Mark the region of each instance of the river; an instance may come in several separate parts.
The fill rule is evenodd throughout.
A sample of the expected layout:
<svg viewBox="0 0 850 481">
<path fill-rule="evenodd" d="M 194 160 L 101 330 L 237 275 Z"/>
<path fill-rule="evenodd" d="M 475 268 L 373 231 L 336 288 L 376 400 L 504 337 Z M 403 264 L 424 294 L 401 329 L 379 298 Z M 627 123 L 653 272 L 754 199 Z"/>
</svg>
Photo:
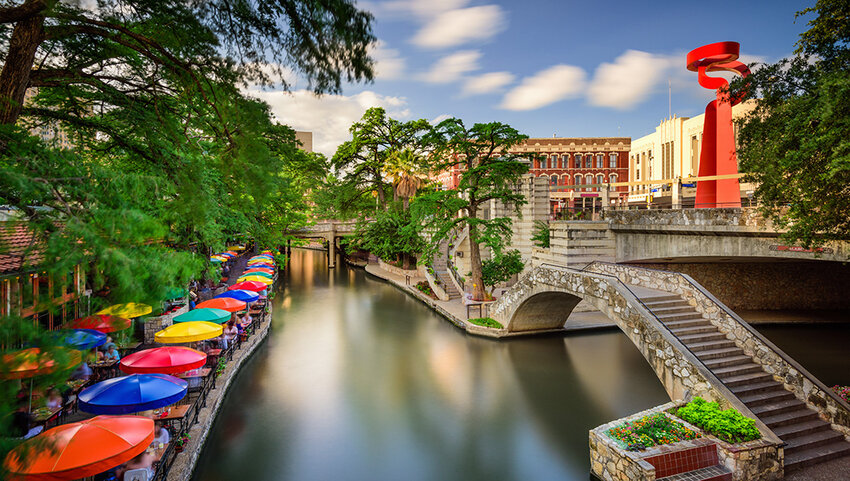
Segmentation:
<svg viewBox="0 0 850 481">
<path fill-rule="evenodd" d="M 466 335 L 421 303 L 388 284 L 341 263 L 329 271 L 323 252 L 295 249 L 286 273 L 277 287 L 272 332 L 231 387 L 195 471 L 195 480 L 373 480 L 589 480 L 588 430 L 600 424 L 668 401 L 665 391 L 640 353 L 620 331 L 496 341 Z"/>
</svg>

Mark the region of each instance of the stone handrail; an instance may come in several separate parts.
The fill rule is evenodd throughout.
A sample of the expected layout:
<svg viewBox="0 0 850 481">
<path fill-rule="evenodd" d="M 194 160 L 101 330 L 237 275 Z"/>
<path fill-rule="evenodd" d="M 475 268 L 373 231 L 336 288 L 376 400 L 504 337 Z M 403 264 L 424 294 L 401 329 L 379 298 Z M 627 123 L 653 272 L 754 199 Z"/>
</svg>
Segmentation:
<svg viewBox="0 0 850 481">
<path fill-rule="evenodd" d="M 459 293 L 463 296 L 465 292 L 465 282 L 462 282 L 458 279 L 457 274 L 454 268 L 454 264 L 453 259 L 457 251 L 458 247 L 468 235 L 468 227 L 465 227 L 460 233 L 455 244 L 450 243 L 447 252 L 447 272 L 450 279 Z"/>
<path fill-rule="evenodd" d="M 428 266 L 423 265 L 419 265 L 417 269 L 419 273 L 427 279 L 429 285 L 437 298 L 443 301 L 448 301 L 449 298 L 441 284 L 437 282 L 437 280 L 430 272 Z"/>
<path fill-rule="evenodd" d="M 754 362 L 764 367 L 767 372 L 781 378 L 783 382 L 797 398 L 816 411 L 826 416 L 828 421 L 839 431 L 850 437 L 850 405 L 813 375 L 755 329 L 688 275 L 670 271 L 662 271 L 653 269 L 594 261 L 584 268 L 586 272 L 604 273 L 620 278 L 623 282 L 666 291 L 690 297 L 695 303 L 695 308 L 706 316 L 724 334 L 732 336 L 732 340 L 748 355 L 752 357 Z"/>
</svg>

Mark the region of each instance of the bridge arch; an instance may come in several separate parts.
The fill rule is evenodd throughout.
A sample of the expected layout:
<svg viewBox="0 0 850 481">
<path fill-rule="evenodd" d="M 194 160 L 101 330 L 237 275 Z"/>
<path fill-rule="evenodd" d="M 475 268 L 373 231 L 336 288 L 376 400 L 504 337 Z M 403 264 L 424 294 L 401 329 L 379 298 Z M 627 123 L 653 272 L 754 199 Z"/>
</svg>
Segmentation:
<svg viewBox="0 0 850 481">
<path fill-rule="evenodd" d="M 555 288 L 541 292 L 532 293 L 518 303 L 512 314 L 506 327 L 509 331 L 514 332 L 557 329 L 564 326 L 573 310 L 582 299 L 575 293 Z"/>
</svg>

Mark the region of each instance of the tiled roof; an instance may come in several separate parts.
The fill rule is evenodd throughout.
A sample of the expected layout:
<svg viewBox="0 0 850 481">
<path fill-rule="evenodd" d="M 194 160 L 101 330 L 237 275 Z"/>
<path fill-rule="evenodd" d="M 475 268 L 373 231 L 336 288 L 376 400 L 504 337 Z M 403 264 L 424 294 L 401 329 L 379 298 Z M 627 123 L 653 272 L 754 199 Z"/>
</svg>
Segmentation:
<svg viewBox="0 0 850 481">
<path fill-rule="evenodd" d="M 35 241 L 34 234 L 27 227 L 25 223 L 14 221 L 8 221 L 6 222 L 0 222 L 0 275 L 9 274 L 21 270 L 22 266 L 33 267 L 42 261 L 43 257 L 41 252 L 37 245 L 33 245 Z"/>
</svg>

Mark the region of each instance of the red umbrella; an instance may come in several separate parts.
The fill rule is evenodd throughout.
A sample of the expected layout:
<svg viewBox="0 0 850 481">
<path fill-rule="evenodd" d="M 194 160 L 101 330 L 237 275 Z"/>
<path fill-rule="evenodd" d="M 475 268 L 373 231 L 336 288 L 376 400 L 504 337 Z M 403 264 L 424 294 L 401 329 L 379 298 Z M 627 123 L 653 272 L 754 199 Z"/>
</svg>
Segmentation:
<svg viewBox="0 0 850 481">
<path fill-rule="evenodd" d="M 10 452 L 5 459 L 5 466 L 14 479 L 30 481 L 48 481 L 73 480 L 98 474 L 124 463 L 145 451 L 154 438 L 154 421 L 150 418 L 138 416 L 98 416 L 84 421 L 61 425 L 46 431 L 41 435 L 26 441 Z"/>
<path fill-rule="evenodd" d="M 233 298 L 225 297 L 220 298 L 214 298 L 197 304 L 196 308 L 213 308 L 225 310 L 229 312 L 235 312 L 243 310 L 247 307 L 246 303 Z"/>
<path fill-rule="evenodd" d="M 109 315 L 92 315 L 85 317 L 76 319 L 62 326 L 65 329 L 91 329 L 106 333 L 122 330 L 131 327 L 131 320 L 125 318 Z"/>
<path fill-rule="evenodd" d="M 185 372 L 203 366 L 206 362 L 207 354 L 187 347 L 175 346 L 167 346 L 144 350 L 126 356 L 120 360 L 120 369 L 127 373 L 154 373 L 171 374 Z"/>
<path fill-rule="evenodd" d="M 252 291 L 257 292 L 267 289 L 267 285 L 263 283 L 254 281 L 245 281 L 234 284 L 227 289 L 230 290 L 248 290 Z"/>
</svg>

